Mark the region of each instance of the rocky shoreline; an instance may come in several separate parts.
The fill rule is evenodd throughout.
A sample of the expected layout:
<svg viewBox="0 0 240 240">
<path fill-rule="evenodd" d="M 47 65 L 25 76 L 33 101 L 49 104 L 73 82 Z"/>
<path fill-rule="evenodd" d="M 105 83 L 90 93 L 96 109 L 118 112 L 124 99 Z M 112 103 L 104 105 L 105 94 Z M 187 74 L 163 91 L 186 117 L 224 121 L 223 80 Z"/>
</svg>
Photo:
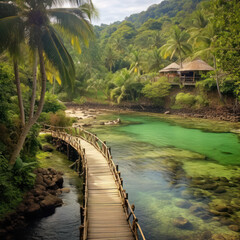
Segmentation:
<svg viewBox="0 0 240 240">
<path fill-rule="evenodd" d="M 160 113 L 164 113 L 182 116 L 185 117 L 190 117 L 208 119 L 225 121 L 236 122 L 240 122 L 240 106 L 236 107 L 231 106 L 215 107 L 217 108 L 210 107 L 206 107 L 199 109 L 183 108 L 185 109 L 168 109 L 161 107 L 149 105 L 133 104 L 130 103 L 118 105 L 110 105 L 94 103 L 86 103 L 81 105 L 70 102 L 64 103 L 67 108 L 80 108 L 85 110 L 92 109 L 102 110 L 121 111 L 134 111 L 141 112 Z"/>
<path fill-rule="evenodd" d="M 63 173 L 55 170 L 51 168 L 46 169 L 42 168 L 38 168 L 33 171 L 36 175 L 36 179 L 34 188 L 25 194 L 22 202 L 17 208 L 14 212 L 8 214 L 4 219 L 0 221 L 0 239 L 14 239 L 13 235 L 22 230 L 34 219 L 42 217 L 48 216 L 54 213 L 55 209 L 63 204 L 62 200 L 59 196 L 62 192 L 66 192 L 69 190 L 63 188 Z"/>
</svg>

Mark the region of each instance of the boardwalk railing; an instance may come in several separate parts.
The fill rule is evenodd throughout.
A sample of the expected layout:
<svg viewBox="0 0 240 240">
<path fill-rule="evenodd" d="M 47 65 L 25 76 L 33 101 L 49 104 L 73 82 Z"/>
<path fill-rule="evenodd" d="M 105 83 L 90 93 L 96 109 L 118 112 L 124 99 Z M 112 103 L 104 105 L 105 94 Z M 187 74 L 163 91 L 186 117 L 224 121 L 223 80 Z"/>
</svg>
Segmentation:
<svg viewBox="0 0 240 240">
<path fill-rule="evenodd" d="M 146 240 L 137 218 L 134 212 L 135 206 L 130 204 L 128 198 L 128 194 L 123 188 L 123 180 L 121 177 L 121 173 L 118 169 L 118 165 L 116 165 L 113 161 L 111 153 L 111 149 L 107 146 L 106 142 L 99 139 L 96 135 L 89 132 L 85 130 L 81 127 L 57 127 L 48 125 L 44 125 L 44 132 L 50 132 L 54 138 L 60 139 L 66 142 L 76 149 L 78 153 L 82 160 L 82 164 L 84 180 L 83 189 L 84 187 L 84 204 L 83 202 L 84 210 L 84 215 L 83 224 L 80 228 L 80 232 L 82 231 L 83 236 L 83 240 L 87 239 L 88 219 L 88 178 L 87 180 L 88 173 L 87 160 L 85 154 L 85 149 L 81 148 L 80 138 L 88 142 L 96 148 L 104 156 L 108 163 L 109 167 L 112 172 L 120 194 L 128 223 L 134 236 L 136 240 L 143 239 L 141 240 Z"/>
</svg>

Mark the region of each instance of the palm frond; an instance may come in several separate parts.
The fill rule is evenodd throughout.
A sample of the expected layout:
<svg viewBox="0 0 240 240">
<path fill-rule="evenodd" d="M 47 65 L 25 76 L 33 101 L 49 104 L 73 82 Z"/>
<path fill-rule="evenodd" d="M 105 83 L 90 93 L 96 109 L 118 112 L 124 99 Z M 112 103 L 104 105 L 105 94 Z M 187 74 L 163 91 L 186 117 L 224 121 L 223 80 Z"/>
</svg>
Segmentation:
<svg viewBox="0 0 240 240">
<path fill-rule="evenodd" d="M 15 5 L 8 2 L 2 2 L 1 0 L 0 5 L 0 19 L 7 17 L 14 16 L 16 16 L 18 11 L 18 7 L 15 6 Z"/>
<path fill-rule="evenodd" d="M 21 18 L 17 16 L 12 16 L 0 19 L 0 30 L 1 34 L 0 35 L 0 53 L 7 49 L 9 50 L 11 55 L 19 55 L 19 47 L 20 43 L 24 40 L 24 24 Z"/>
<path fill-rule="evenodd" d="M 42 38 L 43 45 L 44 51 L 49 61 L 54 67 L 55 69 L 59 71 L 60 77 L 64 85 L 66 85 L 71 88 L 73 88 L 74 83 L 75 73 L 74 64 L 71 57 L 64 46 L 61 40 L 53 28 L 54 27 L 48 27 L 45 31 Z"/>
<path fill-rule="evenodd" d="M 80 11 L 82 10 L 77 8 L 75 9 L 52 9 L 48 10 L 48 14 L 56 19 L 57 23 L 63 28 L 68 30 L 71 34 L 76 36 L 80 38 L 87 44 L 89 39 L 93 36 L 93 32 L 92 25 L 91 25 L 83 11 Z"/>
</svg>

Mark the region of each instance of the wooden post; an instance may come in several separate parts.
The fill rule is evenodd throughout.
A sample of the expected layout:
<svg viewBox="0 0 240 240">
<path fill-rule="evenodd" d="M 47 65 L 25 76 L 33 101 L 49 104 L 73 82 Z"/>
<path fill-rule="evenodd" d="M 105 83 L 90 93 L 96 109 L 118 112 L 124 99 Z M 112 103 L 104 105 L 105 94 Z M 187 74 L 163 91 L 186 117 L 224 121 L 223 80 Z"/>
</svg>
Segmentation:
<svg viewBox="0 0 240 240">
<path fill-rule="evenodd" d="M 81 205 L 80 210 L 81 223 L 83 224 L 84 220 L 84 209 Z"/>
<path fill-rule="evenodd" d="M 116 171 L 118 172 L 119 167 L 120 166 L 116 165 Z"/>
<path fill-rule="evenodd" d="M 124 179 L 120 178 L 121 184 L 123 187 L 123 180 Z"/>
<path fill-rule="evenodd" d="M 81 225 L 79 228 L 80 234 L 80 240 L 83 240 L 84 226 L 85 225 Z"/>
<path fill-rule="evenodd" d="M 69 147 L 70 147 L 68 143 L 67 146 L 67 156 L 69 160 L 69 151 L 70 151 Z"/>
</svg>

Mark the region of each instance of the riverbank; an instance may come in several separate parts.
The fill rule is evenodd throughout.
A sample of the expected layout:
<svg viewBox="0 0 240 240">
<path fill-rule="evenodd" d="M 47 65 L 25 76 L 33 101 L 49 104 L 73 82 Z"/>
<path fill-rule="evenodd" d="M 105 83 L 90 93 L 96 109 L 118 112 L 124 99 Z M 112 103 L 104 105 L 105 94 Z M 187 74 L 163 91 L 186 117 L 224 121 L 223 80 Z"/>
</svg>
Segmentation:
<svg viewBox="0 0 240 240">
<path fill-rule="evenodd" d="M 0 220 L 0 239 L 16 240 L 49 239 L 79 239 L 80 213 L 80 202 L 82 198 L 81 188 L 82 184 L 82 180 L 76 172 L 69 168 L 69 165 L 73 163 L 67 159 L 67 156 L 55 150 L 55 148 L 48 142 L 50 139 L 47 134 L 40 134 L 39 139 L 42 145 L 42 150 L 37 153 L 36 158 L 39 166 L 33 172 L 36 176 L 34 187 L 24 194 L 22 202 L 17 206 L 15 210 L 8 213 L 4 219 Z M 67 224 L 61 221 L 65 221 L 66 218 Z M 64 234 L 61 232 L 65 230 Z"/>
<path fill-rule="evenodd" d="M 120 105 L 112 105 L 93 103 L 86 103 L 81 105 L 70 102 L 64 103 L 68 109 L 80 109 L 84 111 L 88 111 L 90 109 L 95 109 L 95 112 L 110 111 L 133 111 L 140 112 L 159 113 L 175 115 L 186 117 L 192 117 L 197 118 L 217 120 L 235 122 L 240 122 L 240 108 L 238 105 L 238 108 L 230 106 L 217 107 L 217 108 L 210 107 L 206 107 L 199 109 L 183 108 L 185 109 L 168 109 L 161 107 L 149 105 L 144 105 L 128 103 L 124 103 Z M 90 115 L 86 115 L 81 117 L 81 119 L 90 118 Z"/>
<path fill-rule="evenodd" d="M 7 239 L 14 239 L 17 232 L 21 231 L 31 223 L 35 219 L 43 217 L 48 216 L 54 213 L 56 207 L 62 206 L 63 202 L 60 197 L 61 193 L 66 191 L 66 189 L 63 189 L 63 173 L 56 170 L 52 168 L 38 168 L 34 170 L 34 174 L 36 174 L 36 179 L 35 183 L 34 188 L 29 191 L 25 194 L 22 202 L 17 208 L 14 212 L 9 213 L 0 223 L 0 236 Z"/>
</svg>

